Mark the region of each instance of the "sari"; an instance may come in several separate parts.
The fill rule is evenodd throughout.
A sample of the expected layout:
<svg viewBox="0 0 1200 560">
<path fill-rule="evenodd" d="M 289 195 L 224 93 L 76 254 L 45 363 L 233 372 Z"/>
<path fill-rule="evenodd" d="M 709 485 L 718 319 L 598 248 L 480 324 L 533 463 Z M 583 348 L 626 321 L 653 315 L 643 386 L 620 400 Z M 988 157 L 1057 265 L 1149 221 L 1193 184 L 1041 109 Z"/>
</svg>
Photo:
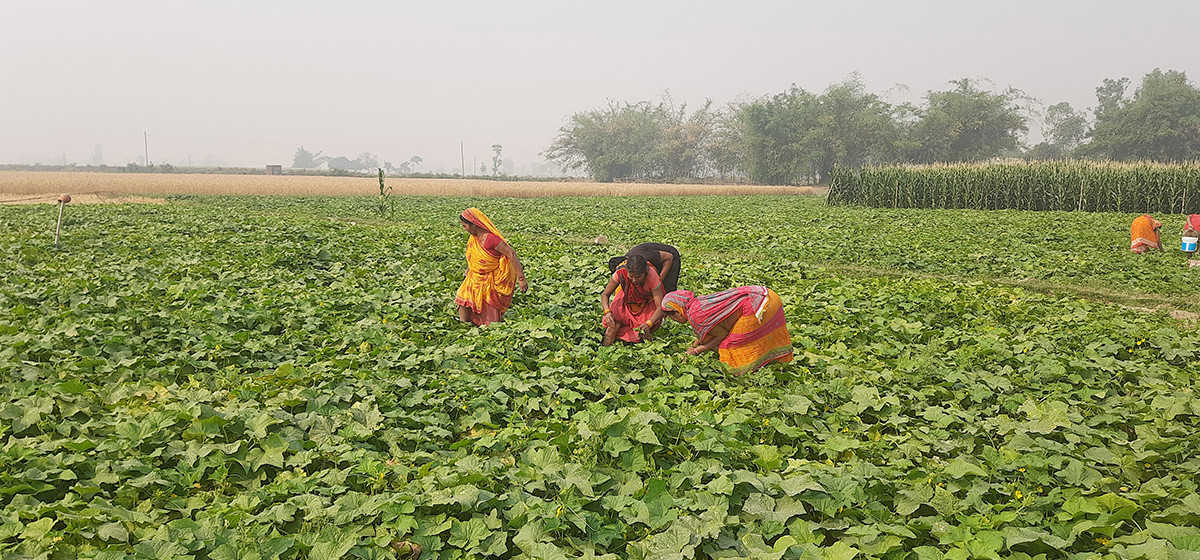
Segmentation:
<svg viewBox="0 0 1200 560">
<path fill-rule="evenodd" d="M 662 282 L 655 267 L 648 263 L 646 277 L 641 285 L 634 284 L 629 280 L 626 263 L 622 261 L 612 276 L 618 281 L 618 287 L 614 294 L 610 307 L 614 319 L 620 323 L 616 337 L 623 341 L 635 343 L 641 341 L 640 333 L 635 329 L 649 320 L 655 312 L 653 289 L 660 286 Z"/>
<path fill-rule="evenodd" d="M 1157 230 L 1162 224 L 1148 215 L 1141 215 L 1133 221 L 1131 228 L 1131 251 L 1139 254 L 1144 253 L 1150 249 L 1156 249 L 1160 248 L 1160 238 Z"/>
<path fill-rule="evenodd" d="M 1184 232 L 1189 231 L 1200 232 L 1200 214 L 1189 214 L 1185 222 Z"/>
<path fill-rule="evenodd" d="M 472 235 L 468 239 L 465 253 L 468 266 L 466 277 L 455 294 L 455 304 L 469 309 L 471 322 L 481 326 L 500 320 L 504 312 L 510 307 L 516 282 L 515 268 L 508 258 L 486 247 L 484 242 Z M 507 242 L 488 218 L 477 208 L 469 208 L 462 213 L 461 217 L 486 230 L 488 236 L 494 236 L 501 242 Z"/>
<path fill-rule="evenodd" d="M 745 286 L 698 297 L 689 291 L 675 291 L 664 297 L 662 311 L 678 311 L 686 317 L 699 340 L 703 342 L 720 322 L 736 313 L 741 315 L 718 348 L 718 356 L 735 376 L 756 371 L 770 362 L 786 363 L 793 359 L 793 351 L 781 300 L 775 292 L 763 286 Z"/>
</svg>

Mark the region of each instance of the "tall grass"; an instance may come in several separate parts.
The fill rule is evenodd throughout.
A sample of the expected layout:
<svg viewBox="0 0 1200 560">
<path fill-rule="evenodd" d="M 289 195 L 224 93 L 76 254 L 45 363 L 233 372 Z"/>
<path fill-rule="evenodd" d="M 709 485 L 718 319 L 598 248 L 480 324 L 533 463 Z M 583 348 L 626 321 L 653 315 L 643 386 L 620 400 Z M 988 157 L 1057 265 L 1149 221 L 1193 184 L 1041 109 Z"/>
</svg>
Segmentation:
<svg viewBox="0 0 1200 560">
<path fill-rule="evenodd" d="M 6 198 L 33 197 L 67 192 L 72 194 L 109 193 L 149 195 L 196 194 L 215 195 L 322 195 L 379 196 L 378 179 L 371 177 L 343 177 L 185 174 L 128 174 L 73 172 L 0 172 L 0 202 Z M 808 187 L 678 184 L 494 181 L 490 180 L 393 178 L 388 180 L 393 195 L 428 195 L 498 197 L 593 196 L 739 195 L 747 194 L 822 194 L 821 190 Z"/>
<path fill-rule="evenodd" d="M 1200 163 L 1193 162 L 1172 164 L 1147 162 L 1126 163 L 1071 160 L 1073 161 L 1003 162 L 976 164 L 947 164 L 864 168 L 860 170 L 837 169 L 832 176 L 828 204 L 898 208 L 1005 209 L 1145 213 L 1200 213 Z"/>
</svg>

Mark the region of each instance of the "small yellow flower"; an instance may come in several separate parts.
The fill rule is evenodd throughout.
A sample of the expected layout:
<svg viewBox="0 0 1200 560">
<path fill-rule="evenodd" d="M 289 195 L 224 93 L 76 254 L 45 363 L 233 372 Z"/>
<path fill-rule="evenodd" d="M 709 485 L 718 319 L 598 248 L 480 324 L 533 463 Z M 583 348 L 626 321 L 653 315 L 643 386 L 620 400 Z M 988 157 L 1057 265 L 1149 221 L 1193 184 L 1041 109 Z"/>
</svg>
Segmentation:
<svg viewBox="0 0 1200 560">
<path fill-rule="evenodd" d="M 1022 492 L 1018 490 L 1019 491 L 1015 491 L 1014 495 L 1016 499 L 1021 499 L 1023 496 Z"/>
<path fill-rule="evenodd" d="M 1109 539 L 1101 537 L 1099 537 L 1094 540 L 1099 544 L 1103 546 L 1103 545 L 1107 545 L 1109 541 Z"/>
<path fill-rule="evenodd" d="M 1026 472 L 1026 468 L 1022 468 L 1024 467 L 1020 468 L 1019 467 L 1018 471 L 1024 473 L 1022 472 Z"/>
</svg>

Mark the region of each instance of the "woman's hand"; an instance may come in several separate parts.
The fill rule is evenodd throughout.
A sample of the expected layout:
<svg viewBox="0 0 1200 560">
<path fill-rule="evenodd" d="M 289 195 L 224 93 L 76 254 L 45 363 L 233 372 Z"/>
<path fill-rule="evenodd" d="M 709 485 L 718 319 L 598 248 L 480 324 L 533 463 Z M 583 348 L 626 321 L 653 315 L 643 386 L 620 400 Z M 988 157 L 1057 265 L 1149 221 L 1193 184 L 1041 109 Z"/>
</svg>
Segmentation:
<svg viewBox="0 0 1200 560">
<path fill-rule="evenodd" d="M 694 356 L 698 355 L 704 352 L 706 350 L 701 346 L 693 346 L 686 349 L 686 354 Z"/>
<path fill-rule="evenodd" d="M 602 316 L 601 322 L 601 326 L 606 328 L 610 325 L 613 320 L 611 310 L 605 310 Z"/>
<path fill-rule="evenodd" d="M 526 293 L 529 289 L 528 283 L 524 277 L 518 277 L 518 284 L 520 289 L 522 293 Z"/>
</svg>

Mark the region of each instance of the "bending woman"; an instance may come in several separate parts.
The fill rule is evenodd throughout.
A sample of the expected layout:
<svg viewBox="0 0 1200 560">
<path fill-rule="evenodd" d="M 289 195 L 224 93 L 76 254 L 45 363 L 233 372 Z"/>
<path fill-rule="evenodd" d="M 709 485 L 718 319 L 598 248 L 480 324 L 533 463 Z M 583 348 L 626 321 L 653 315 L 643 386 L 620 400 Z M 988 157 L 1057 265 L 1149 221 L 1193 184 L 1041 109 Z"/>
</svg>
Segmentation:
<svg viewBox="0 0 1200 560">
<path fill-rule="evenodd" d="M 676 248 L 668 244 L 650 242 L 633 246 L 624 257 L 614 257 L 609 260 L 609 266 L 610 272 L 616 272 L 617 267 L 630 256 L 637 255 L 643 256 L 659 272 L 665 293 L 677 290 L 681 267 L 680 254 Z"/>
<path fill-rule="evenodd" d="M 1148 215 L 1141 215 L 1132 222 L 1131 229 L 1131 252 L 1140 254 L 1144 253 L 1148 250 L 1153 249 L 1164 251 L 1160 238 L 1160 232 L 1162 223 Z"/>
<path fill-rule="evenodd" d="M 459 319 L 477 325 L 484 325 L 501 320 L 502 315 L 510 307 L 515 285 L 519 284 L 522 293 L 529 289 L 521 264 L 513 250 L 489 219 L 478 208 L 469 208 L 460 215 L 461 227 L 470 234 L 466 249 L 468 269 L 464 280 L 455 296 Z"/>
<path fill-rule="evenodd" d="M 651 334 L 662 324 L 658 310 L 663 300 L 663 288 L 657 270 L 640 255 L 633 255 L 618 265 L 600 297 L 601 306 L 603 311 L 601 323 L 606 329 L 601 344 L 608 347 L 618 338 L 627 342 L 640 342 L 643 335 Z"/>
<path fill-rule="evenodd" d="M 709 350 L 717 350 L 721 361 L 728 365 L 734 376 L 756 371 L 769 362 L 791 362 L 793 351 L 780 297 L 773 291 L 763 286 L 745 286 L 698 297 L 686 290 L 671 292 L 664 297 L 661 308 L 665 315 L 678 322 L 691 324 L 697 338 L 686 351 L 688 355 L 696 355 Z"/>
</svg>

